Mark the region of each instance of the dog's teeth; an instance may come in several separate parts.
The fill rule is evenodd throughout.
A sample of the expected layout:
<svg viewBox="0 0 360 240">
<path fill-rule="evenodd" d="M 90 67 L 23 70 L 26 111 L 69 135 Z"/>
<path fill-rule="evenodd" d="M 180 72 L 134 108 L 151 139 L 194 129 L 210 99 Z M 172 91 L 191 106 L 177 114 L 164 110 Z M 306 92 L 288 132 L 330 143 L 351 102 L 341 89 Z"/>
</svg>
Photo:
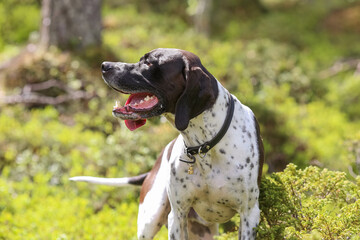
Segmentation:
<svg viewBox="0 0 360 240">
<path fill-rule="evenodd" d="M 144 103 L 143 99 L 142 101 L 141 99 L 140 104 Z M 146 100 L 145 99 L 145 101 L 146 101 Z"/>
<path fill-rule="evenodd" d="M 149 95 L 145 97 L 144 100 L 145 101 L 149 101 L 155 98 L 153 97 L 155 96 L 151 96 L 151 98 Z"/>
</svg>

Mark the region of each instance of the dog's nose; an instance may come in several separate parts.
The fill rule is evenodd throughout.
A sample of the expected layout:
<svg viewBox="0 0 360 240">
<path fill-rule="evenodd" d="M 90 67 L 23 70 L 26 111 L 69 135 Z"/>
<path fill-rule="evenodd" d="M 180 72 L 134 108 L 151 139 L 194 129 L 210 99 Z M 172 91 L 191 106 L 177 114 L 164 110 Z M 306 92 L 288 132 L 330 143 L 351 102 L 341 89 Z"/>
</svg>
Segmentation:
<svg viewBox="0 0 360 240">
<path fill-rule="evenodd" d="M 112 69 L 113 68 L 113 64 L 110 62 L 103 62 L 101 66 L 102 67 L 102 71 L 103 73 L 108 71 Z"/>
</svg>

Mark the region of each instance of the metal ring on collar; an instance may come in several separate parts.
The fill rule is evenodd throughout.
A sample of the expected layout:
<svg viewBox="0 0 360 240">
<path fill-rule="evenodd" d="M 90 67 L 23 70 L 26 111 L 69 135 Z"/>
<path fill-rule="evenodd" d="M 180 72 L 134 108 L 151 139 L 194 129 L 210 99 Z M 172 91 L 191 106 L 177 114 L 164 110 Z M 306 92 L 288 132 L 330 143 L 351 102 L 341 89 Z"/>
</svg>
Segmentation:
<svg viewBox="0 0 360 240">
<path fill-rule="evenodd" d="M 201 147 L 200 147 L 198 151 L 198 154 L 202 159 L 205 158 L 210 147 L 208 146 L 210 145 L 205 145 Z M 205 149 L 205 151 L 202 150 Z"/>
</svg>

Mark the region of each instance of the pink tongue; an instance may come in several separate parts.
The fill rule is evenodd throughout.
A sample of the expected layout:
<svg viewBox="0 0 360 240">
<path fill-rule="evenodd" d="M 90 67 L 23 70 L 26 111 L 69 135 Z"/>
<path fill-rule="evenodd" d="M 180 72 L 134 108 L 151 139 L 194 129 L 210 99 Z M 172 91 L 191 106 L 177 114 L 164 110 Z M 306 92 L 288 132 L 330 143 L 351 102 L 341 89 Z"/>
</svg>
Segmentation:
<svg viewBox="0 0 360 240">
<path fill-rule="evenodd" d="M 133 131 L 142 126 L 145 125 L 146 121 L 146 119 L 142 119 L 138 120 L 125 120 L 125 124 L 127 128 L 131 131 Z"/>
<path fill-rule="evenodd" d="M 125 106 L 129 106 L 131 111 L 136 110 L 143 110 L 150 109 L 155 106 L 158 102 L 159 101 L 157 97 L 156 96 L 149 93 L 143 92 L 145 93 L 139 93 L 131 94 L 127 101 L 126 100 Z M 129 130 L 133 131 L 142 126 L 146 124 L 146 119 L 141 119 L 137 120 L 125 120 L 125 124 Z M 126 108 L 124 109 L 128 111 Z"/>
</svg>

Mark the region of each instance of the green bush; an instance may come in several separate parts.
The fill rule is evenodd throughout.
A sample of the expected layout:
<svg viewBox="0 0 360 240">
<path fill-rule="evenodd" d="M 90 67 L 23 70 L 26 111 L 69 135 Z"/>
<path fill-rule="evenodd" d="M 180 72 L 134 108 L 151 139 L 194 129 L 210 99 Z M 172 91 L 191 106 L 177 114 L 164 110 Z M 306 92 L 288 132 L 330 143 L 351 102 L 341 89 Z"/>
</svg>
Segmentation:
<svg viewBox="0 0 360 240">
<path fill-rule="evenodd" d="M 360 177 L 357 177 L 356 182 L 352 182 L 347 179 L 345 173 L 331 171 L 314 167 L 309 167 L 303 170 L 297 170 L 295 165 L 291 164 L 281 173 L 276 173 L 262 179 L 259 202 L 261 211 L 261 220 L 258 230 L 257 238 L 266 240 L 293 239 L 360 239 Z M 233 239 L 237 239 L 237 232 L 221 235 L 218 240 Z M 238 225 L 239 219 L 238 216 L 234 219 Z"/>
<path fill-rule="evenodd" d="M 136 226 L 138 203 L 136 201 L 116 203 L 116 206 L 105 205 L 100 210 L 98 205 L 102 203 L 92 197 L 79 196 L 72 183 L 67 182 L 63 187 L 48 185 L 49 175 L 37 174 L 32 182 L 25 178 L 19 182 L 13 182 L 0 177 L 0 239 L 16 240 L 29 239 L 45 240 L 85 239 L 137 239 L 136 234 L 137 229 Z M 166 239 L 166 231 L 162 230 L 159 234 L 162 239 Z"/>
<path fill-rule="evenodd" d="M 135 132 L 131 132 L 124 127 L 113 128 L 111 122 L 99 129 L 105 129 L 107 133 L 91 130 L 86 124 L 89 116 L 79 113 L 75 119 L 81 119 L 76 123 L 67 123 L 66 119 L 62 119 L 54 107 L 48 107 L 44 109 L 36 109 L 29 111 L 21 107 L 16 108 L 3 108 L 0 117 L 0 171 L 8 170 L 9 179 L 18 180 L 28 177 L 32 179 L 39 173 L 45 173 L 50 175 L 50 184 L 62 184 L 63 179 L 70 176 L 79 175 L 107 176 L 118 177 L 125 175 L 133 175 L 148 171 L 163 147 L 172 138 L 171 128 L 167 126 L 161 129 L 170 132 L 153 141 L 153 134 L 160 130 L 156 127 L 152 128 L 146 127 Z"/>
<path fill-rule="evenodd" d="M 349 118 L 357 122 L 360 118 L 360 96 L 357 91 L 360 87 L 360 78 L 359 74 L 355 75 L 351 72 L 347 74 L 342 74 L 333 79 L 334 84 L 333 82 L 332 86 L 333 90 L 328 98 L 330 98 L 329 100 L 332 104 L 336 105 L 341 108 L 344 113 L 346 113 Z"/>
<path fill-rule="evenodd" d="M 8 44 L 19 44 L 23 43 L 29 39 L 29 34 L 30 32 L 38 30 L 40 25 L 40 7 L 35 0 L 6 0 L 0 2 L 0 26 L 1 24 L 0 33 L 0 52 Z"/>
</svg>

